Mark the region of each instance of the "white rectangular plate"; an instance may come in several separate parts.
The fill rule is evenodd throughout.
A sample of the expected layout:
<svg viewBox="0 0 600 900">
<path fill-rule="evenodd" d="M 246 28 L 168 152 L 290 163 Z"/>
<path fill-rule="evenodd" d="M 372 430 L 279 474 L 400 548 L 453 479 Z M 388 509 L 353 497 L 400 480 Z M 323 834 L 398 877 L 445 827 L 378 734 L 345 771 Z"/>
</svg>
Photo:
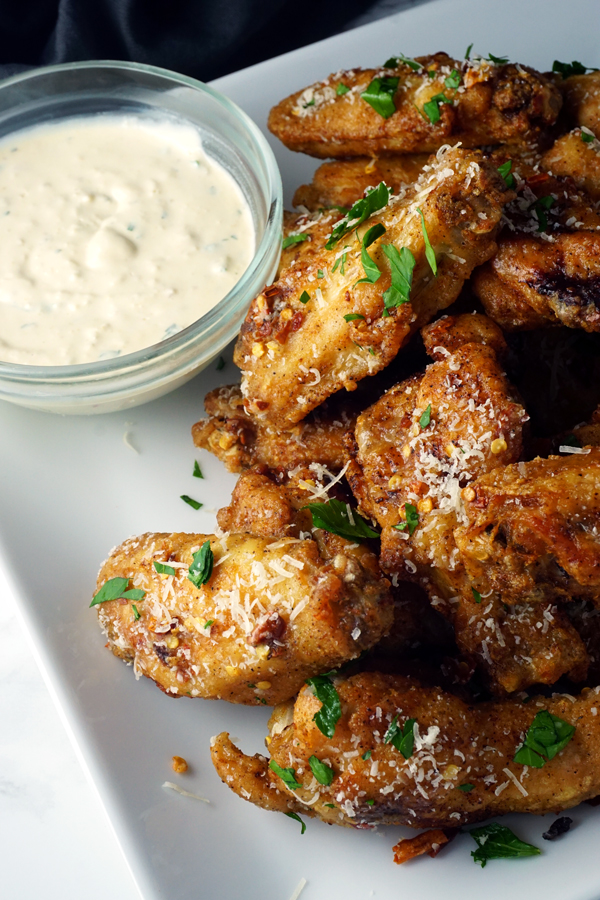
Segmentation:
<svg viewBox="0 0 600 900">
<path fill-rule="evenodd" d="M 553 817 L 509 817 L 506 821 L 522 838 L 542 847 L 543 857 L 490 863 L 484 871 L 471 861 L 472 838 L 460 836 L 435 862 L 426 857 L 400 868 L 393 865 L 391 847 L 406 830 L 391 827 L 377 833 L 331 828 L 312 820 L 301 838 L 298 823 L 244 803 L 223 786 L 210 765 L 209 736 L 228 729 L 249 753 L 262 750 L 268 711 L 198 700 L 174 702 L 147 680 L 136 682 L 131 670 L 106 651 L 89 603 L 99 565 L 112 547 L 131 534 L 147 531 L 212 531 L 215 509 L 227 503 L 234 480 L 215 458 L 193 451 L 189 428 L 202 414 L 204 393 L 221 383 L 237 380 L 230 360 L 224 372 L 208 371 L 172 395 L 132 411 L 95 418 L 59 418 L 0 404 L 0 549 L 23 618 L 33 638 L 39 662 L 106 807 L 145 900 L 216 900 L 286 900 L 303 877 L 308 882 L 301 900 L 442 896 L 447 900 L 477 900 L 485 890 L 487 900 L 551 895 L 566 900 L 595 900 L 600 894 L 597 846 L 600 839 L 600 811 L 583 806 L 573 813 L 577 828 L 553 845 L 540 839 Z M 282 97 L 342 67 L 378 65 L 398 51 L 413 56 L 443 49 L 461 58 L 470 42 L 481 54 L 501 54 L 544 70 L 557 59 L 600 65 L 596 0 L 493 0 L 437 0 L 227 77 L 215 83 L 264 127 L 269 108 Z M 271 140 L 282 171 L 288 206 L 295 187 L 310 177 L 315 161 L 289 152 Z M 178 780 L 169 769 L 174 753 L 187 758 L 192 772 L 178 783 L 212 800 L 210 807 L 163 790 L 164 780 Z M 178 499 L 185 492 L 206 504 L 196 513 Z M 192 478 L 193 459 L 200 458 L 206 480 Z M 139 453 L 124 444 L 125 433 Z"/>
</svg>

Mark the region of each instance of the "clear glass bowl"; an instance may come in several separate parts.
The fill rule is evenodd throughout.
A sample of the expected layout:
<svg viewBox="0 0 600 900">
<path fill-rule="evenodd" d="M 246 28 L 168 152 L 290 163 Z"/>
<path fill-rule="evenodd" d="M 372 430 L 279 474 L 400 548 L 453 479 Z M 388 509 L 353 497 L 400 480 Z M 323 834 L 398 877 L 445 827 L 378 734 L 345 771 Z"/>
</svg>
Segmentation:
<svg viewBox="0 0 600 900">
<path fill-rule="evenodd" d="M 236 285 L 212 310 L 178 333 L 150 347 L 115 359 L 68 366 L 31 366 L 0 362 L 0 399 L 36 409 L 63 414 L 85 414 L 107 412 L 139 405 L 173 390 L 208 365 L 237 334 L 252 298 L 273 279 L 281 251 L 282 189 L 278 168 L 271 150 L 258 128 L 234 103 L 205 84 L 176 73 L 150 66 L 114 61 L 77 62 L 34 70 L 0 82 L 0 139 L 16 131 L 46 122 L 99 113 L 162 114 L 189 122 L 200 130 L 205 151 L 231 173 L 243 192 L 252 213 L 256 237 L 256 251 L 250 265 Z"/>
</svg>

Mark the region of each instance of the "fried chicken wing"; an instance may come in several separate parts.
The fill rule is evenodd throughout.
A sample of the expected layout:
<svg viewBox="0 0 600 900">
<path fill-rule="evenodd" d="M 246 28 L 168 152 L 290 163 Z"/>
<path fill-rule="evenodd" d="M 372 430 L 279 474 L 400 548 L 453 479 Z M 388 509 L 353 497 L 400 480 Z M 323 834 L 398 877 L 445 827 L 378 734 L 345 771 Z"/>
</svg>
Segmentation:
<svg viewBox="0 0 600 900">
<path fill-rule="evenodd" d="M 477 153 L 454 148 L 444 151 L 421 179 L 360 226 L 360 237 L 376 225 L 386 229 L 369 247 L 369 255 L 381 273 L 372 283 L 364 280 L 365 251 L 356 235 L 348 234 L 330 251 L 323 247 L 317 255 L 284 271 L 277 283 L 261 294 L 251 305 L 236 346 L 234 360 L 243 372 L 242 389 L 249 414 L 281 429 L 295 424 L 333 393 L 343 388 L 353 391 L 358 380 L 382 370 L 395 356 L 411 334 L 454 300 L 474 266 L 488 258 L 495 250 L 494 238 L 504 202 L 511 196 L 496 170 Z M 392 275 L 385 248 L 412 252 L 415 262 L 409 301 L 386 307 L 383 294 L 392 286 Z M 437 278 L 433 278 L 427 255 L 421 216 L 437 260 Z"/>
<path fill-rule="evenodd" d="M 365 548 L 328 533 L 312 532 L 310 513 L 300 511 L 291 491 L 257 471 L 242 476 L 234 492 L 233 505 L 219 513 L 220 522 L 237 528 L 237 532 L 214 535 L 188 534 L 149 534 L 123 542 L 103 565 L 98 578 L 98 589 L 111 578 L 123 578 L 146 594 L 133 605 L 126 597 L 102 603 L 98 608 L 99 620 L 114 653 L 133 665 L 136 676 L 146 675 L 169 695 L 225 699 L 236 703 L 272 705 L 295 694 L 306 678 L 347 661 L 377 642 L 391 625 L 393 612 L 387 581 L 381 577 L 375 555 Z M 195 555 L 209 541 L 215 559 L 209 580 L 198 587 L 188 576 Z"/>
<path fill-rule="evenodd" d="M 508 348 L 501 329 L 489 317 L 476 313 L 466 314 L 457 316 L 445 315 L 420 330 L 427 354 L 435 361 L 439 361 L 458 350 L 464 344 L 474 343 L 489 346 L 493 349 L 498 359 L 502 359 L 506 355 Z"/>
<path fill-rule="evenodd" d="M 333 157 L 378 156 L 401 153 L 434 152 L 446 143 L 460 141 L 466 147 L 476 147 L 534 137 L 556 121 L 562 102 L 560 93 L 551 80 L 530 68 L 519 65 L 497 65 L 482 59 L 456 60 L 443 53 L 417 58 L 418 70 L 400 62 L 395 68 L 357 69 L 339 72 L 288 97 L 272 109 L 268 121 L 269 128 L 288 148 L 321 158 Z M 384 93 L 388 99 L 384 115 L 366 101 L 365 96 Z"/>
<path fill-rule="evenodd" d="M 257 464 L 262 464 L 289 469 L 316 462 L 336 471 L 342 469 L 348 459 L 343 436 L 353 426 L 357 415 L 352 404 L 336 402 L 335 397 L 315 409 L 303 421 L 287 429 L 274 428 L 246 414 L 240 385 L 231 385 L 215 389 L 205 397 L 205 406 L 210 418 L 201 420 L 192 426 L 192 434 L 195 445 L 211 452 L 224 462 L 229 471 L 238 472 Z"/>
<path fill-rule="evenodd" d="M 570 177 L 577 186 L 583 189 L 590 198 L 595 201 L 600 200 L 600 143 L 599 139 L 588 140 L 593 136 L 577 128 L 557 139 L 553 146 L 544 154 L 541 160 L 541 167 L 556 176 Z"/>
<path fill-rule="evenodd" d="M 383 181 L 392 189 L 393 193 L 398 193 L 403 185 L 408 185 L 417 180 L 429 158 L 428 154 L 408 154 L 403 156 L 387 157 L 380 159 L 364 157 L 326 162 L 317 169 L 310 185 L 301 185 L 294 194 L 293 203 L 295 207 L 302 206 L 309 210 L 334 207 L 349 208 L 362 197 L 367 189 Z"/>
<path fill-rule="evenodd" d="M 219 775 L 235 793 L 265 809 L 297 812 L 335 824 L 358 828 L 378 824 L 399 824 L 417 828 L 455 828 L 490 817 L 523 811 L 541 814 L 567 809 L 600 793 L 600 716 L 596 716 L 599 688 L 586 691 L 578 698 L 537 698 L 528 704 L 507 700 L 468 705 L 453 695 L 400 676 L 366 673 L 334 681 L 341 703 L 341 715 L 331 739 L 324 735 L 313 718 L 322 706 L 310 687 L 304 686 L 295 702 L 277 707 L 270 720 L 270 734 L 267 740 L 272 762 L 292 772 L 299 787 L 288 787 L 262 756 L 244 756 L 224 732 L 212 740 L 211 757 Z M 526 767 L 512 760 L 536 714 L 542 709 L 575 727 L 571 741 L 541 768 Z M 414 719 L 413 748 L 400 752 L 389 738 Z M 311 771 L 315 758 L 333 771 L 330 784 L 324 784 Z"/>
<path fill-rule="evenodd" d="M 575 125 L 588 128 L 600 139 L 600 72 L 592 72 L 587 74 L 571 76 L 560 83 L 560 87 L 564 100 L 565 113 Z"/>
</svg>

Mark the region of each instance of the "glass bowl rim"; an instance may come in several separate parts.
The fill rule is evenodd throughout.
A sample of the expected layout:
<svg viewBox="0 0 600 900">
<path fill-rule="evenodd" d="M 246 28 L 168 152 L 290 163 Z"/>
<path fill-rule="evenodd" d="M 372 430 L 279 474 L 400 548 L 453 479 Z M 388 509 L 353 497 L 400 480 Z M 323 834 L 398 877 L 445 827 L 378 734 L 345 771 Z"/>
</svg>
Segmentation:
<svg viewBox="0 0 600 900">
<path fill-rule="evenodd" d="M 0 80 L 0 94 L 4 88 L 54 73 L 86 69 L 110 69 L 148 73 L 206 94 L 240 120 L 260 153 L 267 177 L 268 209 L 264 233 L 246 270 L 226 295 L 205 314 L 177 333 L 161 341 L 122 356 L 79 364 L 38 366 L 0 361 L 0 377 L 13 382 L 38 384 L 51 383 L 85 382 L 124 375 L 141 367 L 146 368 L 151 362 L 175 355 L 177 351 L 193 345 L 200 338 L 207 340 L 221 322 L 225 313 L 230 309 L 233 313 L 239 304 L 239 294 L 244 292 L 245 285 L 254 278 L 265 261 L 274 238 L 279 238 L 279 233 L 274 234 L 278 217 L 272 214 L 277 207 L 283 208 L 283 192 L 280 173 L 272 150 L 259 128 L 245 112 L 226 96 L 200 80 L 160 67 L 128 61 L 110 60 L 84 60 L 34 68 Z"/>
</svg>

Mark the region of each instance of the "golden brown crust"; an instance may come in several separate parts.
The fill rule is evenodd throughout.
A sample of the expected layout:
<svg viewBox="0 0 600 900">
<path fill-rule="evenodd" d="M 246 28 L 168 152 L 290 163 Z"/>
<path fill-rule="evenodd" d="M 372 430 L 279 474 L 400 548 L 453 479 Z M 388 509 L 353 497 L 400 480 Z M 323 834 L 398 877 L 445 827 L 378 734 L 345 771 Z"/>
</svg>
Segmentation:
<svg viewBox="0 0 600 900">
<path fill-rule="evenodd" d="M 443 360 L 450 353 L 454 353 L 462 344 L 477 343 L 491 347 L 499 360 L 506 355 L 508 348 L 502 332 L 498 325 L 488 317 L 477 313 L 468 313 L 457 316 L 447 315 L 443 316 L 421 329 L 421 334 L 427 354 L 435 361 Z"/>
<path fill-rule="evenodd" d="M 434 152 L 448 142 L 462 142 L 463 147 L 477 147 L 519 139 L 527 140 L 554 123 L 561 107 L 561 95 L 551 80 L 530 68 L 512 64 L 498 66 L 481 60 L 455 60 L 443 53 L 417 58 L 422 67 L 418 72 L 403 64 L 394 69 L 355 69 L 333 74 L 326 79 L 288 97 L 272 109 L 268 121 L 269 129 L 290 149 L 319 157 L 381 156 L 400 153 Z M 399 85 L 394 97 L 395 112 L 386 120 L 360 97 L 374 78 L 382 77 L 399 77 Z M 432 123 L 424 110 L 424 104 L 440 93 L 453 103 L 439 103 L 439 121 Z M 458 91 L 444 83 L 454 70 L 461 75 L 461 83 Z M 339 83 L 350 89 L 342 96 L 335 92 Z"/>
<path fill-rule="evenodd" d="M 588 74 L 572 76 L 561 82 L 559 86 L 564 98 L 565 113 L 574 125 L 587 127 L 600 139 L 600 72 L 593 72 Z"/>
<path fill-rule="evenodd" d="M 591 135 L 578 128 L 557 139 L 553 146 L 544 154 L 541 160 L 541 167 L 556 176 L 570 177 L 577 186 L 583 189 L 592 200 L 596 201 L 600 200 L 600 143 L 597 139 L 587 140 Z"/>
<path fill-rule="evenodd" d="M 401 824 L 416 828 L 455 828 L 491 817 L 519 811 L 541 814 L 567 809 L 600 793 L 600 717 L 595 714 L 599 701 L 595 688 L 576 698 L 536 698 L 528 704 L 507 700 L 470 705 L 436 688 L 425 688 L 413 679 L 374 673 L 366 673 L 335 682 L 343 710 L 332 740 L 323 735 L 312 718 L 321 706 L 309 687 L 303 687 L 293 707 L 293 721 L 287 726 L 288 706 L 279 717 L 277 709 L 271 721 L 274 727 L 268 745 L 271 756 L 280 766 L 293 768 L 301 788 L 293 791 L 281 783 L 295 811 L 302 803 L 303 813 L 331 823 L 357 827 L 375 824 Z M 540 768 L 525 767 L 512 760 L 534 718 L 541 708 L 577 727 L 570 743 L 553 759 Z M 402 726 L 411 717 L 417 721 L 414 752 L 408 760 L 383 738 L 395 715 Z M 255 764 L 252 757 L 239 756 L 226 770 L 218 754 L 213 753 L 213 761 L 221 777 L 227 773 L 229 786 L 242 797 Z M 313 778 L 308 759 L 314 755 L 333 769 L 334 777 L 329 787 L 320 784 Z M 272 808 L 267 798 L 259 805 L 281 811 L 281 799 L 276 797 Z M 471 791 L 458 790 L 460 784 L 473 784 Z"/>
<path fill-rule="evenodd" d="M 330 251 L 322 247 L 320 254 L 283 272 L 279 280 L 252 303 L 236 346 L 234 360 L 243 371 L 242 388 L 250 415 L 280 429 L 297 423 L 335 391 L 354 388 L 357 381 L 386 367 L 413 331 L 454 300 L 474 266 L 488 258 L 495 250 L 494 240 L 504 201 L 511 198 L 497 172 L 476 152 L 450 149 L 440 155 L 428 173 L 401 196 L 392 199 L 388 206 L 368 219 L 360 229 L 361 234 L 377 223 L 385 225 L 385 235 L 372 243 L 368 251 L 383 273 L 375 283 L 357 283 L 364 276 L 360 244 L 351 233 Z M 381 243 L 412 250 L 415 260 L 410 301 L 384 312 L 383 293 L 391 286 L 390 268 Z M 435 280 L 425 256 L 425 243 L 418 209 L 422 210 L 429 238 L 437 257 L 438 274 Z M 359 320 L 345 321 L 346 314 L 361 315 Z M 311 299 L 305 304 L 300 299 L 306 292 Z M 344 265 L 338 265 L 343 253 L 347 254 Z"/>
</svg>

